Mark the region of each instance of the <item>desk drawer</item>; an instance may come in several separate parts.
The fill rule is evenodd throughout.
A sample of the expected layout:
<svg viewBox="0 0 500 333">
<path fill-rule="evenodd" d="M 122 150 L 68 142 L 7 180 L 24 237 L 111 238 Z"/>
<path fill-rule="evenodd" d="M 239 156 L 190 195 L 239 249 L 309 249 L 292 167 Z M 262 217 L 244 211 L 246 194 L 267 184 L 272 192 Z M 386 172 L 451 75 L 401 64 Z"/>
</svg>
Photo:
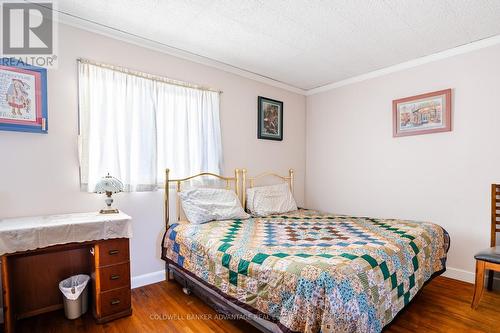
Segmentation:
<svg viewBox="0 0 500 333">
<path fill-rule="evenodd" d="M 96 245 L 96 255 L 98 256 L 96 259 L 97 267 L 99 267 L 121 263 L 129 261 L 129 240 L 126 238 L 121 238 L 119 239 L 113 239 L 100 242 Z"/>
<path fill-rule="evenodd" d="M 125 263 L 123 264 L 115 265 L 99 268 L 99 272 L 100 290 L 105 291 L 122 287 L 126 287 L 130 286 L 130 272 L 129 263 Z"/>
<path fill-rule="evenodd" d="M 101 298 L 101 309 L 102 317 L 104 317 L 115 314 L 120 312 L 125 311 L 131 307 L 131 291 L 129 287 L 104 292 L 100 294 Z"/>
</svg>

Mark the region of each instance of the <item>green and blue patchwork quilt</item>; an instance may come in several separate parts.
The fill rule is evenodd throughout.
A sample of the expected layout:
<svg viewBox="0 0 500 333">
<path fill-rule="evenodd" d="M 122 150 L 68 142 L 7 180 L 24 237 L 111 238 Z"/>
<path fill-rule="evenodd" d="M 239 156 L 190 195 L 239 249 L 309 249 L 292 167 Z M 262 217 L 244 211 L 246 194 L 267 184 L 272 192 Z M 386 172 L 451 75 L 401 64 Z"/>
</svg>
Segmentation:
<svg viewBox="0 0 500 333">
<path fill-rule="evenodd" d="M 200 225 L 186 224 L 174 224 L 167 231 L 164 242 L 166 256 L 169 262 L 189 272 L 230 300 L 272 320 L 285 332 L 380 332 L 413 297 L 432 276 L 444 271 L 449 243 L 449 236 L 443 228 L 434 224 L 399 220 L 341 216 L 305 210 L 299 210 L 288 214 L 242 220 L 216 221 Z"/>
</svg>

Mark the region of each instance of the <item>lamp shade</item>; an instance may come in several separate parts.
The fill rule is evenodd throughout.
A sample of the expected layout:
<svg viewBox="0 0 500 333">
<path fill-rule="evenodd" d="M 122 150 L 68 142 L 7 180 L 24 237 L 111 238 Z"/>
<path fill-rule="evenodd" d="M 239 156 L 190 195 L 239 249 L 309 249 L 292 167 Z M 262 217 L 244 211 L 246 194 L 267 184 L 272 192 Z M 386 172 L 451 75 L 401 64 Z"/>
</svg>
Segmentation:
<svg viewBox="0 0 500 333">
<path fill-rule="evenodd" d="M 119 180 L 113 177 L 108 173 L 108 175 L 102 178 L 96 185 L 94 192 L 97 193 L 106 193 L 108 192 L 113 193 L 117 193 L 123 191 L 123 183 Z"/>
</svg>

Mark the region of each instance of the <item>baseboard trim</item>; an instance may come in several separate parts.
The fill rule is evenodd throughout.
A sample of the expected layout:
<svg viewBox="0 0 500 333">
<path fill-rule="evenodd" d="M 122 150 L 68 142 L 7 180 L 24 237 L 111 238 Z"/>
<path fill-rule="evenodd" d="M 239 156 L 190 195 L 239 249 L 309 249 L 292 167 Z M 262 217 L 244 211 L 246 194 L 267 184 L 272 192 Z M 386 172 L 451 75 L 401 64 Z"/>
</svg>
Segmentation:
<svg viewBox="0 0 500 333">
<path fill-rule="evenodd" d="M 474 284 L 475 282 L 475 272 L 472 272 L 460 269 L 450 267 L 449 266 L 444 274 L 443 272 L 443 276 L 453 279 L 462 281 Z M 496 274 L 495 273 L 494 286 L 495 289 L 500 288 L 500 272 Z"/>
<path fill-rule="evenodd" d="M 140 275 L 136 276 L 133 276 L 131 280 L 131 287 L 132 289 L 140 287 L 151 284 L 157 283 L 165 280 L 166 279 L 165 270 L 161 270 L 159 271 L 153 272 Z"/>
<path fill-rule="evenodd" d="M 447 267 L 446 272 L 442 275 L 449 278 L 466 282 L 470 283 L 474 283 L 475 277 L 475 273 L 468 271 L 460 269 L 449 267 Z"/>
</svg>

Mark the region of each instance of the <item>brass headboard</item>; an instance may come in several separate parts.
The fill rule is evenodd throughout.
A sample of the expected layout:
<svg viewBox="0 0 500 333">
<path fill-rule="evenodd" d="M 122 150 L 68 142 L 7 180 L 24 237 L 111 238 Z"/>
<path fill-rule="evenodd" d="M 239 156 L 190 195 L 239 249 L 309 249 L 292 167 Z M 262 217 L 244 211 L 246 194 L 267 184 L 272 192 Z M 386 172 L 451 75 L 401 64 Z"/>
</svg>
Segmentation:
<svg viewBox="0 0 500 333">
<path fill-rule="evenodd" d="M 242 203 L 245 210 L 246 208 L 246 196 L 247 180 L 248 182 L 248 187 L 251 188 L 255 186 L 255 182 L 260 179 L 267 177 L 273 177 L 278 178 L 285 182 L 288 182 L 292 195 L 294 192 L 294 169 L 289 169 L 288 176 L 282 176 L 272 172 L 268 172 L 262 173 L 254 177 L 247 177 L 247 170 L 242 168 Z"/>
<path fill-rule="evenodd" d="M 225 182 L 225 188 L 230 190 L 233 183 L 238 200 L 240 197 L 240 169 L 235 169 L 235 177 L 226 177 L 222 176 L 212 173 L 206 172 L 184 178 L 180 179 L 170 179 L 169 176 L 170 169 L 167 168 L 165 171 L 165 213 L 165 225 L 168 230 L 170 213 L 169 212 L 169 192 L 170 184 L 175 184 L 176 193 L 180 192 L 182 188 L 182 183 L 190 181 L 199 177 L 214 177 Z M 176 195 L 176 221 L 180 221 L 181 215 L 181 208 L 180 201 L 178 195 Z"/>
</svg>

